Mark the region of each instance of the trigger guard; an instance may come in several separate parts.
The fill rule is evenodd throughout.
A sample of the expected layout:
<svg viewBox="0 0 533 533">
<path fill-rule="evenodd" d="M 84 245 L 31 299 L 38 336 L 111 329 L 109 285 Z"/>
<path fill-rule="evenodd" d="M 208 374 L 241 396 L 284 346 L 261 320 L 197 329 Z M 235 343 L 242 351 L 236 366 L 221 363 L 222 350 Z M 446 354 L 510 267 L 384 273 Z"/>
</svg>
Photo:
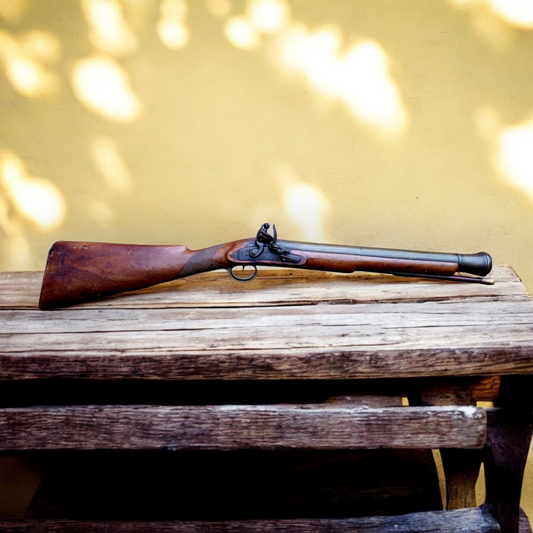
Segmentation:
<svg viewBox="0 0 533 533">
<path fill-rule="evenodd" d="M 255 264 L 243 265 L 235 264 L 230 267 L 227 270 L 231 277 L 235 280 L 239 282 L 247 282 L 251 281 L 257 276 L 258 270 L 256 265 Z M 242 266 L 244 270 L 245 265 L 246 266 L 251 266 L 255 269 L 253 273 L 250 277 L 246 278 L 240 278 L 234 275 L 233 273 L 233 269 L 238 266 Z"/>
</svg>

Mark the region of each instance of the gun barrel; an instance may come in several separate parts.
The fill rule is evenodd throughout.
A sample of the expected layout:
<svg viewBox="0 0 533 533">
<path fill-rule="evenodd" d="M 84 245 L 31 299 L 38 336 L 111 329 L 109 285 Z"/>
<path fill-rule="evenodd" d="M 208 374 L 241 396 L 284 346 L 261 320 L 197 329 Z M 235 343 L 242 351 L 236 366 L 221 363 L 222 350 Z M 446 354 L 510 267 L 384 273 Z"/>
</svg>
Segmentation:
<svg viewBox="0 0 533 533">
<path fill-rule="evenodd" d="M 492 270 L 492 258 L 488 253 L 482 252 L 471 254 L 443 253 L 381 248 L 345 246 L 341 245 L 335 245 L 279 240 L 278 243 L 295 252 L 301 251 L 321 253 L 366 256 L 366 257 L 413 261 L 425 261 L 443 263 L 452 263 L 458 265 L 457 272 L 465 273 L 482 276 L 486 276 Z"/>
</svg>

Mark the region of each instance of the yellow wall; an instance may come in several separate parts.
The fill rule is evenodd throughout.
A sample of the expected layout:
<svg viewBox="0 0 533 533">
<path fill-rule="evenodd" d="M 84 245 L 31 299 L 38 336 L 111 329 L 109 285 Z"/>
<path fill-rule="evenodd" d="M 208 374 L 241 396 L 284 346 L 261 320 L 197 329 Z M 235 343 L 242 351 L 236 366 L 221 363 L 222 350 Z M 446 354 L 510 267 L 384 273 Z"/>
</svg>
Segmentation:
<svg viewBox="0 0 533 533">
<path fill-rule="evenodd" d="M 8 0 L 0 5 L 0 270 L 42 269 L 49 246 L 58 239 L 180 244 L 195 248 L 253 235 L 263 221 L 275 222 L 281 238 L 376 246 L 460 252 L 489 251 L 496 263 L 513 265 L 531 292 L 533 288 L 533 263 L 529 260 L 533 231 L 533 17 L 531 3 L 496 0 L 153 0 Z"/>
<path fill-rule="evenodd" d="M 0 3 L 0 221 L 1 269 L 42 269 L 49 245 L 60 238 L 152 243 L 179 243 L 194 248 L 255 234 L 262 221 L 276 222 L 281 238 L 460 252 L 487 250 L 498 263 L 512 264 L 532 290 L 533 264 L 529 259 L 533 225 L 533 80 L 531 14 L 498 11 L 498 0 L 312 1 L 259 0 L 244 2 L 225 0 L 188 1 L 84 0 L 12 0 Z"/>
</svg>

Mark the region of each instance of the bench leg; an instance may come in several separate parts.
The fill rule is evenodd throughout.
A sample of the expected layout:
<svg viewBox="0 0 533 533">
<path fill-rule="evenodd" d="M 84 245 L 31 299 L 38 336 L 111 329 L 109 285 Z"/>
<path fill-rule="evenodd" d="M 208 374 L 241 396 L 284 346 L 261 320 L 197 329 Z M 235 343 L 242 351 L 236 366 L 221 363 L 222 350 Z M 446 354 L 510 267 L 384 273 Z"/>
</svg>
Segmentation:
<svg viewBox="0 0 533 533">
<path fill-rule="evenodd" d="M 446 498 L 445 509 L 450 510 L 476 507 L 476 482 L 479 475 L 482 458 L 481 450 L 449 449 L 440 449 L 446 488 Z M 495 394 L 491 389 L 499 385 L 492 380 L 488 379 L 476 379 L 472 380 L 465 380 L 462 384 L 441 382 L 427 384 L 409 398 L 412 405 L 476 405 L 475 395 L 478 388 L 487 389 L 489 394 Z"/>
<path fill-rule="evenodd" d="M 476 482 L 479 475 L 482 456 L 479 450 L 442 449 L 441 454 L 446 484 L 446 509 L 450 510 L 454 509 L 469 508 L 476 507 Z"/>
<path fill-rule="evenodd" d="M 533 376 L 509 376 L 502 378 L 500 396 L 498 403 L 500 409 L 489 416 L 487 446 L 485 450 L 485 468 L 487 503 L 493 507 L 495 515 L 501 526 L 501 533 L 517 533 L 519 529 L 520 499 L 524 472 L 532 434 L 532 423 L 533 401 L 532 394 Z"/>
</svg>

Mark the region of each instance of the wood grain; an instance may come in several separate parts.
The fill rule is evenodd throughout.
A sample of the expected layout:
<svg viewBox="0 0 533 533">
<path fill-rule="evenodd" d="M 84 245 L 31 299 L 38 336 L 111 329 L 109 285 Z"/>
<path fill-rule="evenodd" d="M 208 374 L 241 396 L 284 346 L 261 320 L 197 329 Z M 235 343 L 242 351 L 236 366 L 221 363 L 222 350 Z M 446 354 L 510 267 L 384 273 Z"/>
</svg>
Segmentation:
<svg viewBox="0 0 533 533">
<path fill-rule="evenodd" d="M 301 271 L 294 269 L 260 269 L 257 278 L 249 283 L 238 283 L 231 279 L 227 273 L 220 271 L 201 274 L 125 294 L 75 306 L 70 309 L 91 308 L 132 308 L 205 307 L 314 305 L 319 301 L 334 303 L 395 302 L 480 299 L 504 300 L 528 299 L 528 295 L 516 273 L 508 266 L 495 266 L 491 275 L 497 281 L 493 286 L 401 278 L 396 276 L 367 273 L 339 274 L 324 272 Z M 43 272 L 1 272 L 0 277 L 0 309 L 37 309 Z"/>
<path fill-rule="evenodd" d="M 454 509 L 476 507 L 476 483 L 479 476 L 482 454 L 481 450 L 442 449 L 440 453 L 444 472 L 446 491 L 446 509 Z M 463 380 L 463 383 L 456 381 L 445 386 L 421 387 L 420 392 L 420 404 L 425 405 L 476 405 L 477 399 L 482 398 L 493 401 L 498 397 L 500 381 L 499 376 L 490 378 L 479 378 L 477 382 Z"/>
<path fill-rule="evenodd" d="M 533 375 L 525 376 L 508 376 L 502 377 L 500 396 L 497 403 L 502 408 L 488 411 L 490 422 L 487 445 L 484 451 L 484 457 L 487 501 L 493 505 L 494 513 L 500 523 L 502 533 L 513 533 L 517 531 L 520 519 L 520 510 L 519 505 L 525 468 L 528 452 L 530 448 L 533 425 L 533 400 L 531 394 L 533 383 Z"/>
<path fill-rule="evenodd" d="M 180 245 L 174 246 L 138 245 L 86 242 L 59 241 L 55 243 L 50 249 L 43 279 L 39 308 L 46 309 L 61 307 L 105 296 L 144 288 L 179 278 L 223 268 L 229 265 L 227 254 L 236 246 L 249 244 L 249 241 L 237 241 L 194 251 Z"/>
<path fill-rule="evenodd" d="M 146 378 L 172 379 L 338 379 L 511 374 L 533 372 L 533 305 L 516 275 L 509 268 L 496 268 L 497 283 L 493 286 L 406 280 L 390 276 L 356 275 L 344 276 L 281 270 L 265 272 L 260 283 L 238 284 L 217 273 L 190 277 L 171 289 L 154 288 L 136 294 L 66 309 L 44 312 L 36 310 L 39 274 L 0 274 L 0 379 L 44 378 L 48 377 L 105 379 Z"/>
<path fill-rule="evenodd" d="M 93 406 L 8 408 L 0 409 L 0 449 L 7 451 L 67 449 L 148 449 L 179 450 L 196 449 L 219 450 L 254 449 L 365 449 L 388 448 L 481 448 L 485 444 L 487 423 L 485 410 L 471 407 L 423 407 L 375 408 L 340 407 L 325 405 L 310 405 L 296 406 L 285 405 L 253 406 Z"/>
<path fill-rule="evenodd" d="M 449 533 L 499 533 L 499 525 L 486 507 L 436 512 L 414 513 L 402 516 L 334 519 L 264 520 L 255 520 L 208 522 L 202 521 L 191 522 L 153 521 L 128 522 L 120 521 L 47 520 L 43 521 L 23 520 L 8 520 L 0 521 L 0 530 L 6 533 L 80 533 L 84 532 L 103 533 L 118 533 L 122 532 L 141 533 L 322 533 L 410 533 L 414 532 Z"/>
<path fill-rule="evenodd" d="M 224 273 L 212 272 L 62 310 L 46 312 L 36 310 L 42 273 L 0 273 L 0 380 L 16 385 L 46 378 L 44 383 L 121 380 L 121 383 L 184 380 L 191 386 L 237 380 L 245 384 L 264 379 L 268 385 L 300 379 L 310 383 L 334 380 L 346 382 L 348 391 L 330 396 L 350 396 L 351 380 L 368 380 L 386 390 L 385 381 L 399 387 L 401 378 L 410 378 L 409 385 L 421 384 L 417 396 L 430 402 L 443 393 L 449 399 L 465 393 L 465 402 L 482 397 L 493 401 L 498 396 L 499 382 L 489 382 L 479 378 L 533 373 L 533 306 L 517 275 L 508 267 L 495 267 L 493 286 L 409 279 L 373 274 L 336 274 L 290 270 L 261 270 L 254 283 L 237 284 Z M 486 411 L 473 407 L 357 407 L 347 402 L 314 405 L 300 399 L 286 405 L 89 405 L 67 406 L 68 398 L 57 407 L 8 407 L 8 401 L 0 411 L 0 446 L 3 451 L 46 450 L 132 450 L 224 450 L 261 449 L 303 453 L 309 449 L 343 451 L 362 448 L 480 448 L 486 441 Z M 419 523 L 376 518 L 366 522 L 339 521 L 169 522 L 113 522 L 113 531 L 166 531 L 276 531 L 389 531 L 464 531 L 493 531 L 495 523 L 486 508 L 456 511 L 460 514 L 425 514 Z M 94 530 L 94 522 L 44 521 L 30 524 L 31 531 Z M 447 387 L 445 377 L 469 377 L 467 391 Z M 0 523 L 0 530 L 25 532 L 28 522 Z M 500 493 L 488 491 L 492 502 L 499 506 Z M 502 450 L 514 440 L 503 431 Z M 453 517 L 470 517 L 474 522 L 454 523 Z M 517 498 L 513 491 L 513 520 L 516 525 Z M 104 532 L 111 524 L 99 522 Z"/>
</svg>

